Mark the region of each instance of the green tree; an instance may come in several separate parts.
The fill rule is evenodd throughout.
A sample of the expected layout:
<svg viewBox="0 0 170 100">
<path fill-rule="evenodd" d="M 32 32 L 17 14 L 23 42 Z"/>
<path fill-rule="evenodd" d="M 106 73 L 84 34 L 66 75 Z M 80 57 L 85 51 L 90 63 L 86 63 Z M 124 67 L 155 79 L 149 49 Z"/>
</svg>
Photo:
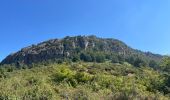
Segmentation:
<svg viewBox="0 0 170 100">
<path fill-rule="evenodd" d="M 75 62 L 80 61 L 80 57 L 78 55 L 74 55 L 76 56 L 73 56 L 72 61 Z"/>
<path fill-rule="evenodd" d="M 115 55 L 113 55 L 111 59 L 112 61 L 112 63 L 119 63 L 119 60 L 117 56 Z"/>
<path fill-rule="evenodd" d="M 134 56 L 130 56 L 125 59 L 127 63 L 128 62 L 130 64 L 134 65 L 135 59 L 135 57 Z"/>
<path fill-rule="evenodd" d="M 87 62 L 92 62 L 92 58 L 90 54 L 86 53 L 81 53 L 80 55 L 80 59 Z"/>
<path fill-rule="evenodd" d="M 156 61 L 152 60 L 149 62 L 149 66 L 153 68 L 156 68 L 158 65 Z"/>
<path fill-rule="evenodd" d="M 139 58 L 135 59 L 134 66 L 139 67 L 148 65 L 146 63 L 146 62 L 142 59 L 138 57 Z"/>
<path fill-rule="evenodd" d="M 105 61 L 105 57 L 104 54 L 98 54 L 95 56 L 96 62 L 101 63 Z"/>
<path fill-rule="evenodd" d="M 163 58 L 160 65 L 160 68 L 165 71 L 169 72 L 170 70 L 170 57 L 168 56 L 167 56 Z"/>
</svg>

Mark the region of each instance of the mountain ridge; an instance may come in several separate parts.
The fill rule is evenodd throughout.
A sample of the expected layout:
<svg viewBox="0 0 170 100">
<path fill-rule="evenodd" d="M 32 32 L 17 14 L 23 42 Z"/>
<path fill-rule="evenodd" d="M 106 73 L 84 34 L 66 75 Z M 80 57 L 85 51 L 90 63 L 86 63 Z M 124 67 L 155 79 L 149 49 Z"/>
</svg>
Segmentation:
<svg viewBox="0 0 170 100">
<path fill-rule="evenodd" d="M 33 45 L 23 48 L 17 52 L 9 55 L 3 60 L 2 60 L 1 64 L 6 64 L 19 63 L 28 64 L 40 62 L 50 60 L 58 59 L 62 59 L 66 58 L 71 59 L 76 55 L 80 56 L 82 52 L 99 52 L 111 54 L 113 53 L 116 54 L 126 57 L 131 56 L 137 56 L 139 55 L 149 60 L 151 60 L 160 61 L 160 60 L 163 56 L 158 54 L 154 54 L 150 52 L 145 52 L 135 49 L 132 48 L 123 42 L 117 39 L 109 38 L 100 38 L 93 35 L 89 35 L 91 36 L 72 36 L 74 37 L 66 36 L 65 38 L 59 39 L 52 39 Z"/>
</svg>

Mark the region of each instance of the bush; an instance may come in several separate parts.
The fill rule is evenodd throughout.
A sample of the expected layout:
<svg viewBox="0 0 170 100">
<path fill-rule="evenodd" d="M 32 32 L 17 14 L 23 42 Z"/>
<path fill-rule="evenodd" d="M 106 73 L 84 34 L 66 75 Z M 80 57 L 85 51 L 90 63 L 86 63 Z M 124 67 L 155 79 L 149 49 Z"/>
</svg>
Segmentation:
<svg viewBox="0 0 170 100">
<path fill-rule="evenodd" d="M 119 60 L 117 56 L 112 56 L 111 61 L 112 59 L 112 63 L 119 63 Z"/>
<path fill-rule="evenodd" d="M 54 81 L 58 83 L 60 83 L 64 81 L 68 82 L 70 85 L 75 86 L 76 86 L 76 83 L 77 85 L 75 78 L 74 80 L 75 74 L 75 72 L 74 72 L 68 68 L 66 67 L 62 67 L 61 69 L 60 67 L 54 76 Z"/>
<path fill-rule="evenodd" d="M 135 58 L 134 66 L 138 67 L 145 66 L 148 64 L 143 60 L 144 59 L 138 58 L 136 60 Z"/>
<path fill-rule="evenodd" d="M 77 74 L 76 72 L 75 79 L 76 79 L 78 83 L 87 83 L 92 81 L 93 77 L 93 76 L 87 73 L 83 72 L 78 72 Z"/>
<path fill-rule="evenodd" d="M 73 63 L 72 65 L 64 63 L 62 64 L 49 64 L 45 66 L 41 64 L 37 65 L 31 69 L 27 69 L 15 70 L 11 72 L 7 72 L 6 68 L 0 70 L 2 74 L 7 74 L 7 78 L 0 78 L 0 99 L 13 100 L 13 99 L 34 100 L 47 100 L 70 99 L 88 99 L 92 100 L 99 99 L 104 99 L 108 100 L 113 99 L 127 99 L 131 100 L 136 99 L 147 99 L 170 100 L 169 92 L 170 88 L 170 74 L 159 71 L 155 71 L 153 68 L 145 67 L 141 67 L 137 68 L 127 64 L 126 63 L 122 64 L 114 64 L 109 62 L 103 63 L 90 63 L 80 62 L 78 63 Z"/>
<path fill-rule="evenodd" d="M 92 58 L 90 54 L 85 53 L 81 53 L 80 58 L 82 60 L 88 62 L 92 62 Z"/>
<path fill-rule="evenodd" d="M 96 62 L 101 63 L 105 61 L 105 56 L 102 54 L 99 53 L 95 56 Z"/>
<path fill-rule="evenodd" d="M 80 57 L 77 55 L 73 57 L 72 60 L 74 62 L 80 61 Z"/>
<path fill-rule="evenodd" d="M 152 59 L 149 63 L 149 66 L 153 68 L 157 68 L 158 66 L 157 62 L 153 60 Z"/>
</svg>

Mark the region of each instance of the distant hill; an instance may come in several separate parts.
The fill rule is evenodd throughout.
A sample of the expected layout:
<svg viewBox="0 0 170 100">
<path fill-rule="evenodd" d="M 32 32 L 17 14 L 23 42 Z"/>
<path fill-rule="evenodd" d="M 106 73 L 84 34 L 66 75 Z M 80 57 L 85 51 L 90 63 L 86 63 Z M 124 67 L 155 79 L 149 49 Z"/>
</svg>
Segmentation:
<svg viewBox="0 0 170 100">
<path fill-rule="evenodd" d="M 50 60 L 55 61 L 62 60 L 66 59 L 74 61 L 79 60 L 89 61 L 89 62 L 98 61 L 102 60 L 104 57 L 104 60 L 111 60 L 116 59 L 120 60 L 120 58 L 125 60 L 126 61 L 133 58 L 133 59 L 140 58 L 146 60 L 146 62 L 152 61 L 159 62 L 162 58 L 162 56 L 158 54 L 154 54 L 150 52 L 143 52 L 139 50 L 134 49 L 130 47 L 121 41 L 116 39 L 106 38 L 99 38 L 95 36 L 80 36 L 70 37 L 68 36 L 62 39 L 54 39 L 40 43 L 36 45 L 34 45 L 24 48 L 17 52 L 6 57 L 1 63 L 2 64 L 12 64 L 12 63 L 16 64 L 18 63 L 29 64 L 42 62 Z M 117 58 L 114 58 L 115 54 Z M 99 58 L 95 57 L 98 56 Z M 88 56 L 85 55 L 90 55 Z"/>
</svg>

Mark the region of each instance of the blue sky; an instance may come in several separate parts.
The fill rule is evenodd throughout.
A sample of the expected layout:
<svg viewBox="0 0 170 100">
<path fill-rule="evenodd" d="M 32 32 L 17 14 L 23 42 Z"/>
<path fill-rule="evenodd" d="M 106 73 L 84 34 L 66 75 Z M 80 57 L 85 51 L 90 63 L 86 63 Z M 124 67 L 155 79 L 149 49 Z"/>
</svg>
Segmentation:
<svg viewBox="0 0 170 100">
<path fill-rule="evenodd" d="M 68 35 L 70 36 L 81 35 L 88 35 L 92 34 L 101 37 L 117 38 L 123 41 L 133 48 L 139 49 L 145 51 L 151 51 L 155 53 L 164 54 L 170 54 L 170 47 L 169 45 L 170 41 L 169 36 L 170 38 L 170 1 L 168 0 L 1 0 L 0 3 L 0 61 L 9 54 L 17 51 L 24 47 L 46 40 L 53 38 L 61 38 Z"/>
</svg>

